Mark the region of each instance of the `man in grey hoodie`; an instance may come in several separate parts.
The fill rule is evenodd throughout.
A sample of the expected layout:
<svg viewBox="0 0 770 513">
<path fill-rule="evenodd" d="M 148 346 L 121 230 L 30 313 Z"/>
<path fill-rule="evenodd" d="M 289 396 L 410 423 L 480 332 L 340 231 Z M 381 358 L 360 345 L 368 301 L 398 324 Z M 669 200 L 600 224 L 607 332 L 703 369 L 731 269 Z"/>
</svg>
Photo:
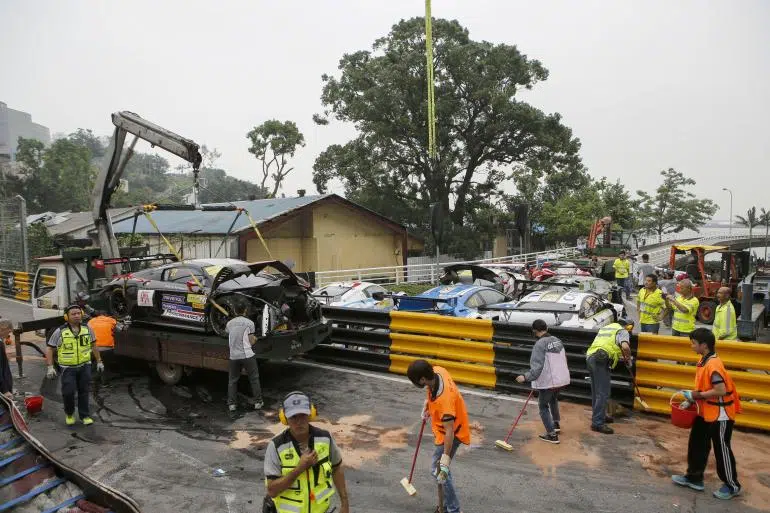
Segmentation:
<svg viewBox="0 0 770 513">
<path fill-rule="evenodd" d="M 530 381 L 534 390 L 538 390 L 538 396 L 539 410 L 546 432 L 538 436 L 543 441 L 559 445 L 560 419 L 558 400 L 558 393 L 560 388 L 566 386 L 570 383 L 570 378 L 566 354 L 563 344 L 557 337 L 551 336 L 548 332 L 547 324 L 541 319 L 536 319 L 532 325 L 532 330 L 537 340 L 532 351 L 530 361 L 530 369 L 526 374 L 518 376 L 515 380 L 519 383 Z"/>
</svg>

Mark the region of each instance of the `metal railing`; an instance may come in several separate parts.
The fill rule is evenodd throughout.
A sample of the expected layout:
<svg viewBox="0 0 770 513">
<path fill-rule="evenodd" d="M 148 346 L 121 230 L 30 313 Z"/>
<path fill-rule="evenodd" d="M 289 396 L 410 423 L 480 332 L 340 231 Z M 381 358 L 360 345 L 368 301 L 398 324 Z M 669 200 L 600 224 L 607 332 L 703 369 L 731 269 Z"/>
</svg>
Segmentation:
<svg viewBox="0 0 770 513">
<path fill-rule="evenodd" d="M 734 241 L 748 239 L 749 235 L 748 229 L 738 228 L 734 228 L 731 235 L 727 229 L 712 233 L 704 237 L 688 240 L 687 244 L 692 245 L 722 245 Z M 657 265 L 667 265 L 670 254 L 670 246 L 666 246 L 658 249 L 647 252 L 650 256 L 650 263 Z M 764 241 L 764 233 L 759 234 L 756 230 L 752 234 L 752 240 Z"/>
<path fill-rule="evenodd" d="M 322 287 L 334 282 L 347 281 L 369 281 L 384 285 L 396 285 L 404 283 L 435 283 L 444 264 L 443 262 L 437 266 L 436 263 L 355 269 L 334 270 L 315 272 L 316 287 Z M 581 251 L 576 247 L 566 247 L 531 253 L 486 259 L 455 262 L 450 264 L 472 264 L 476 265 L 501 264 L 534 263 L 539 260 L 565 258 L 579 256 Z"/>
</svg>

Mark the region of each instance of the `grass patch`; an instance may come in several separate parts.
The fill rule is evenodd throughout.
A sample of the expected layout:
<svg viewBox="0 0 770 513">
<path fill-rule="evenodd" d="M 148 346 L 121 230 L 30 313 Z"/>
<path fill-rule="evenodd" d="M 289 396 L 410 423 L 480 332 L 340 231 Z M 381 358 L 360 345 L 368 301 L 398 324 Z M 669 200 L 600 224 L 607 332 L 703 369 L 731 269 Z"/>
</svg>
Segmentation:
<svg viewBox="0 0 770 513">
<path fill-rule="evenodd" d="M 430 289 L 436 286 L 435 284 L 422 283 L 418 284 L 408 283 L 403 284 L 395 285 L 389 285 L 385 286 L 389 291 L 394 292 L 404 292 L 408 295 L 412 296 L 417 295 Z"/>
</svg>

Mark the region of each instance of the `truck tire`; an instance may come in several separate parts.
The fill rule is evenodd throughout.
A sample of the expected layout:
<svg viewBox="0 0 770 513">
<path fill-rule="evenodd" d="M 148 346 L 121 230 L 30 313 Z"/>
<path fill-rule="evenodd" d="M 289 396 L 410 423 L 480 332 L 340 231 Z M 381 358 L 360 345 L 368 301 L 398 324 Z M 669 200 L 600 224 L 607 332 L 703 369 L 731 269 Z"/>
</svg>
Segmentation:
<svg viewBox="0 0 770 513">
<path fill-rule="evenodd" d="M 184 374 L 184 368 L 182 365 L 160 362 L 155 363 L 155 370 L 159 377 L 165 384 L 172 385 L 176 385 L 182 378 Z"/>
</svg>

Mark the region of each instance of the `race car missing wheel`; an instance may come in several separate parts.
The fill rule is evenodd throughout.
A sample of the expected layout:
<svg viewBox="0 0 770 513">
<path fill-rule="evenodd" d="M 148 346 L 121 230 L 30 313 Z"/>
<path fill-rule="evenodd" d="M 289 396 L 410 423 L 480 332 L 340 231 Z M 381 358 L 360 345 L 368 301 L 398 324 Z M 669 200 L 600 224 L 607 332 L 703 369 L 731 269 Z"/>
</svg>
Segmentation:
<svg viewBox="0 0 770 513">
<path fill-rule="evenodd" d="M 310 329 L 322 324 L 320 303 L 311 295 L 311 287 L 280 261 L 249 263 L 233 259 L 199 259 L 182 261 L 119 276 L 107 284 L 103 290 L 111 314 L 120 319 L 138 323 L 216 333 L 226 337 L 226 324 L 233 316 L 242 315 L 253 320 L 257 328 L 257 337 L 265 337 L 274 332 Z"/>
</svg>

